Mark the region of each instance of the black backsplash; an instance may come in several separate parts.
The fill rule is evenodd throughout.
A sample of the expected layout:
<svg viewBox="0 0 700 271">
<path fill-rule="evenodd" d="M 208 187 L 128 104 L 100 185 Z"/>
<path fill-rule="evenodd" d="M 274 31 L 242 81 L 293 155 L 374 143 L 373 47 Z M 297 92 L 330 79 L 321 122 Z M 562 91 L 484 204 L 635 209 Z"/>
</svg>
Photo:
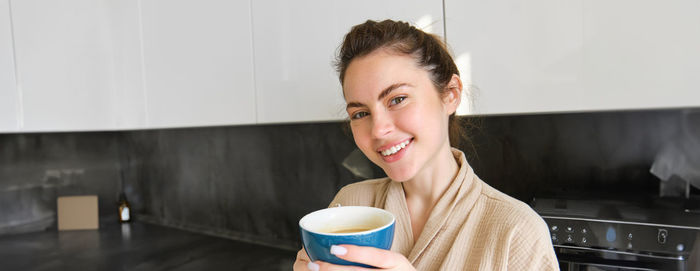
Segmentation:
<svg viewBox="0 0 700 271">
<path fill-rule="evenodd" d="M 22 134 L 0 134 L 0 234 L 55 228 L 55 196 L 77 194 L 98 194 L 102 219 L 116 217 L 116 200 L 122 186 L 134 210 L 135 219 L 226 237 L 291 249 L 299 248 L 298 219 L 306 213 L 326 206 L 340 187 L 361 179 L 342 166 L 342 162 L 355 148 L 352 138 L 343 131 L 341 122 L 324 123 L 216 127 L 110 132 Z M 523 115 L 493 116 L 469 118 L 479 128 L 469 131 L 473 143 L 462 146 L 477 174 L 490 185 L 526 202 L 534 197 L 589 194 L 626 195 L 658 193 L 659 180 L 648 172 L 656 154 L 689 123 L 683 121 L 686 115 L 700 111 L 696 109 L 657 110 Z M 373 172 L 382 174 L 375 166 Z"/>
<path fill-rule="evenodd" d="M 689 125 L 684 120 L 687 114 L 700 110 L 663 110 L 529 115 L 521 116 L 499 116 L 485 117 L 476 120 L 480 129 L 472 133 L 476 152 L 470 162 L 479 176 L 491 185 L 506 193 L 526 202 L 537 196 L 575 196 L 582 193 L 594 193 L 604 197 L 634 194 L 658 194 L 659 179 L 650 173 L 650 168 L 659 150 L 668 142 L 675 139 L 683 125 Z"/>
<path fill-rule="evenodd" d="M 299 243 L 298 221 L 305 213 L 327 206 L 337 190 L 344 185 L 359 180 L 341 165 L 342 161 L 355 148 L 352 139 L 342 133 L 340 123 L 320 123 L 291 125 L 225 127 L 127 132 L 124 136 L 127 151 L 131 156 L 124 160 L 127 169 L 132 202 L 139 217 L 157 223 L 286 248 L 297 248 Z"/>
<path fill-rule="evenodd" d="M 37 231 L 56 227 L 56 202 L 58 196 L 63 196 L 93 194 L 98 195 L 100 215 L 117 221 L 116 209 L 120 183 L 120 174 L 121 163 L 118 153 L 122 146 L 119 133 L 102 132 L 94 133 L 54 133 L 32 134 L 0 134 L 0 234 Z"/>
</svg>

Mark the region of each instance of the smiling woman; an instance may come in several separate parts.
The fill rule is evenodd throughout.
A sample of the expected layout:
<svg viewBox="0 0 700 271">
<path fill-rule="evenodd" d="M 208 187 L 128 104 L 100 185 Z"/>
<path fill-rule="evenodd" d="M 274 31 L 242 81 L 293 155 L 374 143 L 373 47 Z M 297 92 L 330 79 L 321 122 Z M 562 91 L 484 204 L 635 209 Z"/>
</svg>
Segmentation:
<svg viewBox="0 0 700 271">
<path fill-rule="evenodd" d="M 453 147 L 459 138 L 459 125 L 455 122 L 455 112 L 461 101 L 463 87 L 454 61 L 439 39 L 405 23 L 387 20 L 382 22 L 368 21 L 352 28 L 341 47 L 337 64 L 353 138 L 359 149 L 373 162 L 382 168 L 388 177 L 350 184 L 339 191 L 331 205 L 379 207 L 393 213 L 396 218 L 396 233 L 391 251 L 339 244 L 329 251 L 342 259 L 392 270 L 557 270 L 558 266 L 545 223 L 529 206 L 492 188 L 478 178 L 466 160 L 464 153 Z M 345 270 L 344 267 L 318 261 L 310 262 L 303 248 L 298 254 L 294 270 Z"/>
</svg>

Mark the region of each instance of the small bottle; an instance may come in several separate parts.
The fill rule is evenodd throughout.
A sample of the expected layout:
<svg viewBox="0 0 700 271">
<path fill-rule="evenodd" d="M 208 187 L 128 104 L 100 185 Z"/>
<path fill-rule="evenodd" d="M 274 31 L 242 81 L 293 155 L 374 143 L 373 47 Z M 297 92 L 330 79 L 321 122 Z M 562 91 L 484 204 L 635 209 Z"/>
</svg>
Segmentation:
<svg viewBox="0 0 700 271">
<path fill-rule="evenodd" d="M 121 223 L 130 222 L 131 220 L 130 210 L 130 206 L 128 202 L 124 193 L 121 193 L 119 199 L 119 219 Z"/>
</svg>

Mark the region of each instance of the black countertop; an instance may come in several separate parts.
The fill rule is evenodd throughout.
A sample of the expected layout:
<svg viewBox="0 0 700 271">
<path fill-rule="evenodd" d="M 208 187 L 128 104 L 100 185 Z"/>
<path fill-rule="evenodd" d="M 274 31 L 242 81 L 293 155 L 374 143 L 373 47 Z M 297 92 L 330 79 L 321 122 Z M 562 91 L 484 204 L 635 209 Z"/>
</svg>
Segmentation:
<svg viewBox="0 0 700 271">
<path fill-rule="evenodd" d="M 292 270 L 296 252 L 214 237 L 150 224 L 139 223 L 119 224 L 115 223 L 104 225 L 98 230 L 65 231 L 59 232 L 55 230 L 33 233 L 0 236 L 0 270 Z"/>
</svg>

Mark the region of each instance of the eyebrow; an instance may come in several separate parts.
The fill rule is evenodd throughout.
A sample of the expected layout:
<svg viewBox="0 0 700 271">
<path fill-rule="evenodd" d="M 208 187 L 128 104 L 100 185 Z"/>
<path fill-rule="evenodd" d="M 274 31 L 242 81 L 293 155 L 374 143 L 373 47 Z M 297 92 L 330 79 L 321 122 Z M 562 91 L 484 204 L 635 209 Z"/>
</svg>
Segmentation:
<svg viewBox="0 0 700 271">
<path fill-rule="evenodd" d="M 381 100 L 387 96 L 394 90 L 404 86 L 410 86 L 410 84 L 404 83 L 397 83 L 389 86 L 382 91 L 378 96 L 377 100 Z M 365 106 L 364 104 L 356 102 L 351 102 L 347 104 L 346 109 L 353 107 L 360 107 Z"/>
</svg>

